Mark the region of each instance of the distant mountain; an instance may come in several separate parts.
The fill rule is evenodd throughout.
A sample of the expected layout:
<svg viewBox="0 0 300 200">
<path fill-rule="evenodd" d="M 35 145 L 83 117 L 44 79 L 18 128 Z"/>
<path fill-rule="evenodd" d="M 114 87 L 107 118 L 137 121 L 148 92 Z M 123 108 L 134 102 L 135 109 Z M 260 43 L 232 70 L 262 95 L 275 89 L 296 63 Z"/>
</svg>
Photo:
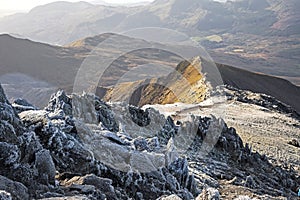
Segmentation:
<svg viewBox="0 0 300 200">
<path fill-rule="evenodd" d="M 272 28 L 276 34 L 280 33 L 283 37 L 284 36 L 295 34 L 299 34 L 300 30 L 300 13 L 298 12 L 300 7 L 300 2 L 296 0 L 289 0 L 285 1 L 275 0 L 269 0 L 271 3 L 271 10 L 277 14 L 277 16 L 278 20 L 272 25 Z"/>
<path fill-rule="evenodd" d="M 75 78 L 82 63 L 96 46 L 101 42 L 110 37 L 114 36 L 129 44 L 142 45 L 154 45 L 144 40 L 135 39 L 119 35 L 104 34 L 97 36 L 87 38 L 74 43 L 68 47 L 53 46 L 24 39 L 18 39 L 8 35 L 1 35 L 0 38 L 0 80 L 7 93 L 10 98 L 22 97 L 26 96 L 27 99 L 38 106 L 43 106 L 40 101 L 49 98 L 52 92 L 60 88 L 72 93 Z M 142 105 L 153 102 L 158 103 L 172 103 L 178 101 L 167 89 L 158 85 L 167 85 L 162 83 L 166 80 L 169 87 L 178 88 L 183 87 L 176 75 L 169 72 L 157 71 L 153 67 L 163 64 L 177 69 L 189 82 L 192 87 L 188 90 L 181 91 L 181 98 L 186 102 L 195 102 L 202 101 L 206 94 L 205 84 L 195 84 L 203 82 L 201 74 L 195 73 L 189 63 L 185 64 L 184 63 L 177 65 L 183 60 L 167 52 L 148 50 L 137 51 L 121 57 L 112 63 L 109 69 L 105 71 L 98 85 L 91 85 L 91 91 L 96 90 L 96 94 L 109 100 L 111 93 L 111 86 L 115 85 L 128 71 L 132 71 L 135 67 L 149 63 L 153 64 L 152 68 L 145 68 L 142 73 L 138 72 L 132 74 L 133 77 L 126 78 L 118 85 L 114 94 L 119 94 L 118 98 L 122 100 L 122 95 L 127 96 L 131 88 L 140 88 L 136 90 L 131 103 L 138 105 Z M 300 88 L 285 80 L 261 74 L 254 73 L 225 65 L 217 64 L 224 83 L 240 89 L 245 89 L 270 95 L 291 106 L 299 112 L 300 92 Z M 120 40 L 110 43 L 111 46 L 104 49 L 105 54 L 99 56 L 104 60 L 115 53 L 116 46 Z M 152 72 L 150 74 L 157 73 L 157 77 L 161 78 L 147 82 L 148 77 L 143 77 L 147 70 Z M 85 73 L 97 74 L 97 67 L 95 71 Z M 201 63 L 203 69 L 206 65 L 204 61 Z M 165 48 L 162 44 L 161 48 Z M 85 83 L 88 85 L 92 83 Z"/>
<path fill-rule="evenodd" d="M 233 33 L 237 32 L 250 33 L 258 35 L 266 34 L 273 31 L 279 34 L 287 33 L 288 35 L 299 34 L 300 30 L 296 27 L 292 27 L 291 25 L 299 22 L 298 12 L 299 4 L 297 0 L 290 0 L 286 1 L 280 0 L 253 0 L 229 1 L 226 3 L 222 3 L 210 0 L 158 0 L 147 6 L 143 6 L 136 8 L 112 7 L 106 7 L 104 2 L 100 1 L 95 5 L 83 2 L 72 3 L 63 1 L 52 3 L 32 9 L 29 13 L 22 15 L 15 15 L 5 18 L 0 21 L 0 32 L 18 33 L 37 41 L 59 44 L 65 44 L 78 39 L 88 36 L 102 33 L 104 31 L 122 31 L 133 28 L 152 26 L 159 26 L 176 29 L 184 32 L 192 36 L 200 35 L 203 31 L 216 32 L 224 32 Z M 105 26 L 105 21 L 112 23 L 111 27 Z M 293 30 L 289 31 L 283 30 L 288 27 Z M 55 35 L 50 34 L 55 31 Z"/>
<path fill-rule="evenodd" d="M 222 3 L 211 0 L 157 0 L 148 5 L 135 7 L 113 6 L 98 5 L 82 2 L 73 3 L 67 2 L 56 2 L 34 8 L 29 13 L 9 16 L 0 19 L 0 33 L 10 33 L 41 42 L 62 45 L 66 45 L 80 39 L 108 32 L 119 32 L 142 27 L 157 27 L 168 28 L 182 32 L 195 41 L 199 42 L 211 55 L 216 62 L 237 66 L 241 68 L 284 78 L 300 86 L 299 55 L 300 44 L 299 13 L 299 1 L 295 0 L 249 0 L 229 1 Z"/>
</svg>

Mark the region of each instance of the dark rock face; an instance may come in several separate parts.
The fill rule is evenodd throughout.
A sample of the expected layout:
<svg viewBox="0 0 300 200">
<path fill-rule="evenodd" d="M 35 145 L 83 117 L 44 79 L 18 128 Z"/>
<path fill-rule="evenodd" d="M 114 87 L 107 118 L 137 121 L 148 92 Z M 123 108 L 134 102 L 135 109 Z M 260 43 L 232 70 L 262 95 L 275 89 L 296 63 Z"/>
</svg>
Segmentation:
<svg viewBox="0 0 300 200">
<path fill-rule="evenodd" d="M 193 122 L 197 130 L 194 140 L 184 157 L 178 152 L 174 142 L 180 133 L 179 129 L 184 123 L 175 124 L 171 117 L 164 117 L 150 109 L 145 111 L 131 106 L 128 113 L 122 116 L 136 125 L 136 135 L 130 135 L 115 117 L 113 108 L 120 105 L 109 105 L 98 98 L 88 94 L 67 96 L 62 90 L 53 95 L 47 107 L 43 110 L 28 109 L 17 114 L 6 98 L 0 86 L 0 190 L 6 191 L 2 195 L 10 195 L 15 199 L 48 198 L 53 197 L 57 199 L 71 197 L 82 199 L 190 199 L 196 198 L 219 199 L 218 187 L 220 186 L 218 180 L 233 180 L 233 184 L 253 189 L 259 194 L 264 194 L 260 188 L 264 188 L 271 195 L 294 194 L 300 179 L 293 171 L 286 171 L 269 163 L 265 156 L 252 152 L 248 144 L 244 144 L 234 128 L 228 128 L 224 121 L 213 117 L 195 117 Z M 140 132 L 142 128 L 153 122 L 151 116 L 158 115 L 154 120 L 164 120 L 158 127 L 162 130 L 150 129 L 145 132 L 156 130 L 147 137 Z M 216 137 L 216 142 L 208 156 L 199 156 L 206 139 Z M 211 126 L 218 127 L 221 133 L 215 136 L 214 132 L 210 131 Z M 250 176 L 246 168 L 256 169 Z M 17 104 L 28 105 L 23 100 Z"/>
</svg>

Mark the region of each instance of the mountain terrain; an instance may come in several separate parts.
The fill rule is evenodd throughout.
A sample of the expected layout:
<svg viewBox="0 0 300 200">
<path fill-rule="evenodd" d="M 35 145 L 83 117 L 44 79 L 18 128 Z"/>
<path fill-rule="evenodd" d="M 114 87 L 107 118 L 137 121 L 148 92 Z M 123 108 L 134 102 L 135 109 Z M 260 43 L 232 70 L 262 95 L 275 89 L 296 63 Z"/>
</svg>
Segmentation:
<svg viewBox="0 0 300 200">
<path fill-rule="evenodd" d="M 39 6 L 30 11 L 0 18 L 0 55 L 0 199 L 11 200 L 43 199 L 48 200 L 96 199 L 211 200 L 225 199 L 236 200 L 270 200 L 297 199 L 300 191 L 300 74 L 299 67 L 300 31 L 299 0 L 236 0 L 221 2 L 210 0 L 157 0 L 150 4 L 145 3 L 119 6 L 106 4 L 100 0 L 92 3 L 80 2 L 73 3 L 61 1 Z"/>
<path fill-rule="evenodd" d="M 224 3 L 208 0 L 199 1 L 195 0 L 158 0 L 148 5 L 131 7 L 96 5 L 83 2 L 74 3 L 58 2 L 36 7 L 27 13 L 8 16 L 0 20 L 0 32 L 13 34 L 36 41 L 58 45 L 66 45 L 82 38 L 108 32 L 120 33 L 137 28 L 154 27 L 168 28 L 182 32 L 205 48 L 216 62 L 234 66 L 256 72 L 263 73 L 283 78 L 299 86 L 299 36 L 300 32 L 299 25 L 299 2 L 295 0 L 254 0 L 228 1 Z"/>
<path fill-rule="evenodd" d="M 126 199 L 130 198 L 139 199 L 267 199 L 275 200 L 284 199 L 295 199 L 300 181 L 299 156 L 299 116 L 291 116 L 290 109 L 276 100 L 266 100 L 264 95 L 231 88 L 225 89 L 228 100 L 215 104 L 209 99 L 199 104 L 190 104 L 148 105 L 142 109 L 129 105 L 117 103 L 104 103 L 99 97 L 89 94 L 77 94 L 67 95 L 61 90 L 53 94 L 45 108 L 39 109 L 22 98 L 10 103 L 7 99 L 1 86 L 0 88 L 1 123 L 0 147 L 1 151 L 0 190 L 1 197 L 17 199 Z M 219 109 L 226 112 L 225 119 L 229 123 L 218 117 Z M 233 124 L 237 129 L 230 127 Z"/>
<path fill-rule="evenodd" d="M 202 58 L 192 66 L 192 61 L 185 61 L 169 52 L 163 52 L 158 49 L 142 49 L 122 56 L 113 62 L 107 70 L 102 75 L 97 83 L 87 83 L 87 90 L 96 94 L 102 98 L 109 100 L 114 96 L 115 100 L 124 100 L 129 95 L 128 91 L 136 92 L 132 96 L 132 104 L 140 106 L 151 103 L 175 103 L 176 99 L 172 93 L 167 88 L 177 88 L 176 83 L 180 85 L 178 75 L 184 78 L 188 81 L 188 90 L 183 91 L 177 93 L 182 93 L 181 97 L 181 101 L 188 103 L 194 103 L 203 100 L 208 87 L 203 78 L 203 74 L 213 68 L 221 80 L 217 80 L 217 85 L 227 84 L 237 88 L 270 95 L 289 105 L 299 112 L 299 104 L 300 92 L 298 87 L 283 79 L 251 72 L 226 65 L 220 64 L 215 64 Z M 22 97 L 27 99 L 36 105 L 41 107 L 45 106 L 45 101 L 58 89 L 63 89 L 71 93 L 74 89 L 74 83 L 79 72 L 78 71 L 83 68 L 83 62 L 88 59 L 91 52 L 95 53 L 99 43 L 104 41 L 109 38 L 113 38 L 116 43 L 110 42 L 111 46 L 98 50 L 107 54 L 97 54 L 99 60 L 108 58 L 114 53 L 120 39 L 126 43 L 134 43 L 138 46 L 149 45 L 155 45 L 146 41 L 113 34 L 103 34 L 98 36 L 87 38 L 76 42 L 67 47 L 54 46 L 23 39 L 15 38 L 9 35 L 0 35 L 0 42 L 1 46 L 6 46 L 0 50 L 1 68 L 1 75 L 0 79 L 6 91 L 9 98 L 15 98 Z M 85 76 L 98 77 L 97 73 L 101 68 L 96 67 L 84 72 Z M 153 66 L 143 68 L 141 72 L 132 70 L 139 66 L 150 63 Z M 161 65 L 170 67 L 172 70 L 163 72 Z M 134 71 L 132 75 L 124 79 L 124 74 Z M 154 78 L 148 77 L 148 73 L 154 75 Z M 197 94 L 190 95 L 196 90 Z M 163 45 L 157 47 L 164 49 Z"/>
</svg>

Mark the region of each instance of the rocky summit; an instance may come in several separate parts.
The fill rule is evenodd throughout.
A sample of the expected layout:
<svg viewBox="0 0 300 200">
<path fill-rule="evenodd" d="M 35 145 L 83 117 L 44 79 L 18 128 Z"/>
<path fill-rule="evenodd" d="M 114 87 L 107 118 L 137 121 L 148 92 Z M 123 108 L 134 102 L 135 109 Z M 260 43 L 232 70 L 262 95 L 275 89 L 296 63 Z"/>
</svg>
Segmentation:
<svg viewBox="0 0 300 200">
<path fill-rule="evenodd" d="M 0 199 L 106 199 L 215 199 L 296 199 L 300 180 L 299 173 L 292 168 L 286 169 L 271 163 L 266 155 L 251 151 L 251 146 L 243 141 L 234 128 L 228 127 L 224 120 L 211 116 L 191 116 L 189 120 L 183 119 L 176 121 L 174 117 L 162 114 L 153 108 L 142 109 L 120 103 L 106 103 L 96 96 L 88 94 L 77 94 L 67 95 L 63 90 L 53 94 L 48 104 L 44 109 L 40 110 L 24 100 L 20 99 L 16 100 L 11 104 L 7 99 L 1 86 L 0 89 Z M 239 192 L 232 196 L 232 190 Z M 236 91 L 230 94 L 234 96 Z"/>
</svg>

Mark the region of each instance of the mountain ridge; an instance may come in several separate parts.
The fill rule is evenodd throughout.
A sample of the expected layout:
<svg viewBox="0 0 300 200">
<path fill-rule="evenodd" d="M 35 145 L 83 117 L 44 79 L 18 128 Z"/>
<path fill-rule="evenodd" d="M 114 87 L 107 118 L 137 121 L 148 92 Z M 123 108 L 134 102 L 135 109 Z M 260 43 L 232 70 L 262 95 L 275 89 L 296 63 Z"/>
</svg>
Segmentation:
<svg viewBox="0 0 300 200">
<path fill-rule="evenodd" d="M 45 98 L 49 98 L 50 94 L 59 88 L 65 89 L 69 92 L 72 92 L 75 77 L 80 66 L 90 51 L 90 47 L 84 48 L 80 47 L 59 47 L 46 44 L 42 44 L 28 40 L 20 39 L 15 39 L 13 36 L 3 35 L 0 39 L 1 46 L 5 44 L 6 48 L 1 50 L 0 56 L 1 58 L 0 68 L 2 80 L 10 74 L 20 73 L 35 79 L 39 82 L 43 80 L 49 84 L 47 87 L 53 88 Z M 219 70 L 225 84 L 231 85 L 240 89 L 244 89 L 267 94 L 275 97 L 285 103 L 290 105 L 299 112 L 298 102 L 299 98 L 299 87 L 293 85 L 289 82 L 282 79 L 264 75 L 257 74 L 247 71 L 225 65 L 217 64 Z M 150 53 L 148 58 L 141 52 L 136 52 L 136 58 L 140 64 L 147 62 L 155 62 L 159 57 L 153 56 L 157 54 Z M 10 84 L 3 86 L 10 91 L 8 94 L 24 94 L 25 89 L 18 92 L 16 88 L 17 83 L 6 82 Z M 170 59 L 167 54 L 165 58 L 169 65 L 176 67 L 180 60 Z M 119 79 L 119 75 L 112 77 L 108 74 L 102 79 L 110 82 Z M 123 70 L 128 70 L 126 62 L 121 65 L 123 58 L 115 63 L 117 68 L 122 66 Z M 94 42 L 103 40 L 111 34 L 96 36 Z M 108 90 L 100 87 L 97 91 L 104 95 Z M 132 38 L 124 37 L 128 42 L 132 42 Z M 26 92 L 31 90 L 36 91 L 30 86 Z M 144 41 L 134 39 L 134 42 L 144 42 Z M 37 88 L 39 92 L 44 90 L 41 88 Z M 36 100 L 29 99 L 33 104 Z M 24 82 L 23 87 L 29 83 Z M 91 36 L 90 40 L 94 39 Z"/>
<path fill-rule="evenodd" d="M 208 0 L 204 1 L 189 0 L 189 4 L 181 0 L 172 1 L 156 1 L 148 5 L 128 8 L 124 7 L 113 7 L 80 3 L 68 3 L 60 9 L 54 9 L 49 5 L 39 7 L 26 14 L 6 17 L 0 20 L 0 32 L 18 34 L 35 41 L 47 42 L 53 44 L 66 45 L 84 38 L 108 32 L 118 33 L 136 28 L 141 28 L 150 26 L 167 28 L 182 32 L 205 48 L 217 62 L 225 63 L 256 72 L 283 77 L 296 84 L 300 85 L 298 66 L 299 60 L 297 54 L 300 47 L 298 24 L 298 1 L 292 0 L 285 1 L 281 0 L 266 0 L 260 1 L 246 0 L 221 3 Z"/>
</svg>

